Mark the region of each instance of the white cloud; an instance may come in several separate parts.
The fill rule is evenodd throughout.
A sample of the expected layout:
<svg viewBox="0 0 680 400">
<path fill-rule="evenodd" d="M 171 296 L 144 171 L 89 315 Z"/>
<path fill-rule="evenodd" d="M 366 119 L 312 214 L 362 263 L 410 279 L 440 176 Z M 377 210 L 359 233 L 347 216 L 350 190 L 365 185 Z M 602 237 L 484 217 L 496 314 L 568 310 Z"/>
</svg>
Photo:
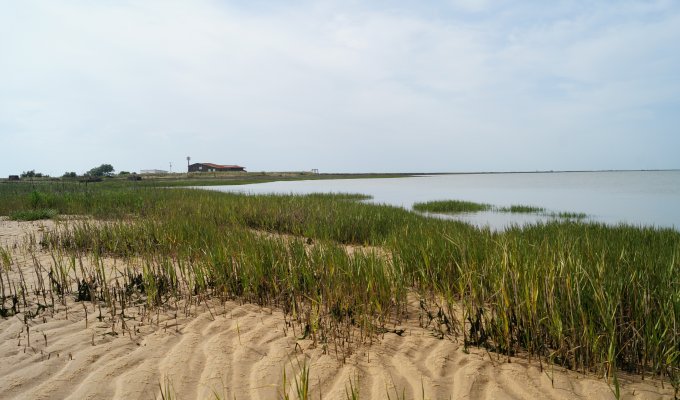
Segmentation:
<svg viewBox="0 0 680 400">
<path fill-rule="evenodd" d="M 469 12 L 480 12 L 488 10 L 492 3 L 491 1 L 487 0 L 449 0 L 453 7 Z"/>
</svg>

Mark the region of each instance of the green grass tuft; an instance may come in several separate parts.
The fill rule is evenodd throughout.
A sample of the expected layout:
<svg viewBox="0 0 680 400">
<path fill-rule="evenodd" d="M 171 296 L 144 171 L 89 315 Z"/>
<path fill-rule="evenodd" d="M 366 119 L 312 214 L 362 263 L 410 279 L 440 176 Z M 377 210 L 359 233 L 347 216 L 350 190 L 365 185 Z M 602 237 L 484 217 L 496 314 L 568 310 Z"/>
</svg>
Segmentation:
<svg viewBox="0 0 680 400">
<path fill-rule="evenodd" d="M 33 210 L 23 210 L 14 212 L 9 215 L 11 220 L 20 221 L 31 221 L 48 219 L 52 219 L 57 215 L 57 211 L 53 209 L 37 209 Z"/>
</svg>

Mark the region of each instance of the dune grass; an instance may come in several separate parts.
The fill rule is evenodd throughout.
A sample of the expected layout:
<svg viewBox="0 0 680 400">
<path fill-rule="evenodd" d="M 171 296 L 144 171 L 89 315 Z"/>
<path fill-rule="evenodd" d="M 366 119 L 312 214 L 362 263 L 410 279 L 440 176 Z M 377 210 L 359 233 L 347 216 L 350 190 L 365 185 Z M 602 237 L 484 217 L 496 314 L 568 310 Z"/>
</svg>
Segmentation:
<svg viewBox="0 0 680 400">
<path fill-rule="evenodd" d="M 207 296 L 246 301 L 281 308 L 300 334 L 344 356 L 343 346 L 371 339 L 404 316 L 407 294 L 416 292 L 424 302 L 423 319 L 440 337 L 459 336 L 467 346 L 483 346 L 508 357 L 521 354 L 579 371 L 593 371 L 615 383 L 617 370 L 661 377 L 680 388 L 680 233 L 674 230 L 564 221 L 555 221 L 495 232 L 454 221 L 431 219 L 399 208 L 355 202 L 356 195 L 252 196 L 196 190 L 124 187 L 71 190 L 41 188 L 39 199 L 66 214 L 94 215 L 106 223 L 79 222 L 44 235 L 41 245 L 55 253 L 108 255 L 123 259 L 141 259 L 144 266 L 142 285 L 134 286 L 131 278 L 122 284 L 151 307 L 163 305 L 169 298 Z M 33 197 L 29 193 L 5 193 L 12 207 L 28 207 Z M 78 284 L 65 278 L 60 283 L 63 292 L 75 293 Z M 366 251 L 347 253 L 346 244 L 370 246 Z M 96 298 L 111 299 L 102 283 Z"/>
</svg>

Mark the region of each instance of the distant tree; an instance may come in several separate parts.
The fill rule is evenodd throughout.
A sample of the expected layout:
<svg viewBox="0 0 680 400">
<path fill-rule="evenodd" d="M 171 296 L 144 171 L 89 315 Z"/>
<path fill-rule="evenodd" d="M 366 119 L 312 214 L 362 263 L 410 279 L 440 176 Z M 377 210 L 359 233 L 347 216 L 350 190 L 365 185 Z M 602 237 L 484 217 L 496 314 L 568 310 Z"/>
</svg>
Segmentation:
<svg viewBox="0 0 680 400">
<path fill-rule="evenodd" d="M 111 176 L 114 170 L 113 166 L 110 164 L 103 164 L 98 167 L 93 168 L 87 172 L 87 175 L 96 177 L 107 176 Z"/>
<path fill-rule="evenodd" d="M 35 170 L 29 170 L 31 171 L 26 171 L 22 172 L 21 177 L 26 178 L 49 178 L 49 175 L 38 172 L 36 174 Z"/>
<path fill-rule="evenodd" d="M 128 175 L 131 173 L 127 171 L 121 171 L 120 170 L 119 175 L 123 176 L 124 175 Z"/>
<path fill-rule="evenodd" d="M 76 178 L 77 176 L 78 175 L 74 172 L 65 172 L 62 177 L 65 178 Z"/>
</svg>

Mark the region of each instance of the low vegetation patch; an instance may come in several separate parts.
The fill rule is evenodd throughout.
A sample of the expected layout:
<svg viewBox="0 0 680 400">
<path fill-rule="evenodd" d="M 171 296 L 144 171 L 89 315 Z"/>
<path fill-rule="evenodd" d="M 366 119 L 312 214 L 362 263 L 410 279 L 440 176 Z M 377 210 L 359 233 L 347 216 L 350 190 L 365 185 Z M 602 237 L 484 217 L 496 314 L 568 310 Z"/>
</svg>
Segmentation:
<svg viewBox="0 0 680 400">
<path fill-rule="evenodd" d="M 468 213 L 484 211 L 489 211 L 493 209 L 492 205 L 459 200 L 443 200 L 441 201 L 433 201 L 421 203 L 416 203 L 413 205 L 413 209 L 421 212 L 442 213 L 447 213 L 451 214 L 460 213 Z"/>
<path fill-rule="evenodd" d="M 548 212 L 545 208 L 541 207 L 525 205 L 513 205 L 506 207 L 499 207 L 488 204 L 457 200 L 447 200 L 443 201 L 433 201 L 421 203 L 415 203 L 412 208 L 417 211 L 424 212 L 448 214 L 470 213 L 486 211 L 490 211 L 503 213 L 528 214 L 533 214 L 566 220 L 582 220 L 587 218 L 587 214 L 575 212 Z"/>
<path fill-rule="evenodd" d="M 583 213 L 573 212 L 560 212 L 555 214 L 555 213 L 551 214 L 551 216 L 556 216 L 559 218 L 565 219 L 580 220 L 585 219 L 587 218 L 587 214 Z"/>
<path fill-rule="evenodd" d="M 32 221 L 37 220 L 52 219 L 58 214 L 56 210 L 52 209 L 35 209 L 31 210 L 24 210 L 13 212 L 9 215 L 11 220 L 22 221 Z"/>
<path fill-rule="evenodd" d="M 531 213 L 529 214 L 538 213 L 542 213 L 546 211 L 545 208 L 533 206 L 523 205 L 512 205 L 508 207 L 495 208 L 495 211 L 501 212 L 518 213 Z"/>
</svg>

